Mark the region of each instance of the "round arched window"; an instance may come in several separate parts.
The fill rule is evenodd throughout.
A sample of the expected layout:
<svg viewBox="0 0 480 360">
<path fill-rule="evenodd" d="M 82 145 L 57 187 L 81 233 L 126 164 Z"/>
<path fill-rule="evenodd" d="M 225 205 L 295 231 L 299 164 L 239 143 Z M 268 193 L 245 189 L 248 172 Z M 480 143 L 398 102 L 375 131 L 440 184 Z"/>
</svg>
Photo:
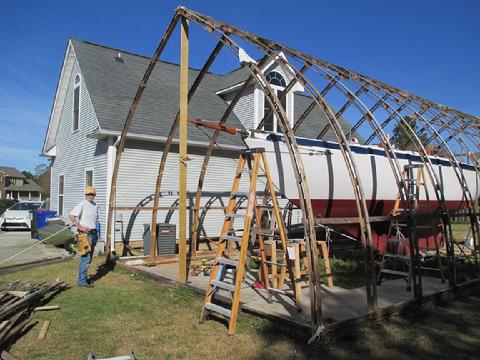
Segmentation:
<svg viewBox="0 0 480 360">
<path fill-rule="evenodd" d="M 266 76 L 267 81 L 271 84 L 274 85 L 282 87 L 286 87 L 286 83 L 284 78 L 283 78 L 281 74 L 275 71 L 270 71 Z"/>
</svg>

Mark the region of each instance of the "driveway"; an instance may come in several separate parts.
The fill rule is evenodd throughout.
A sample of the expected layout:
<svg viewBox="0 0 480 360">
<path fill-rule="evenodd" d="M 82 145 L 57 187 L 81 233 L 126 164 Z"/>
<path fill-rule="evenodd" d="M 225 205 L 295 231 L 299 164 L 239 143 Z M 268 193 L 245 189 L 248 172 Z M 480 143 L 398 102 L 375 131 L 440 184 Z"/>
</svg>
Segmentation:
<svg viewBox="0 0 480 360">
<path fill-rule="evenodd" d="M 20 231 L 16 230 L 5 232 L 0 230 L 0 268 L 20 264 L 56 258 L 67 257 L 68 253 L 63 248 L 59 248 L 52 245 L 48 245 L 40 244 L 30 249 L 8 261 L 3 263 L 4 260 L 38 243 L 37 239 L 31 239 L 30 231 Z"/>
</svg>

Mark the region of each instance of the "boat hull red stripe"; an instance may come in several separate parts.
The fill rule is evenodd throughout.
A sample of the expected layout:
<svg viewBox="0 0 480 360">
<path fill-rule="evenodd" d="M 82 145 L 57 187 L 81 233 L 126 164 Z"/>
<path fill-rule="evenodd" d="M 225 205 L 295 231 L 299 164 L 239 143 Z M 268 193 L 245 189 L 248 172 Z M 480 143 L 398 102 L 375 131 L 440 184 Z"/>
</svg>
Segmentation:
<svg viewBox="0 0 480 360">
<path fill-rule="evenodd" d="M 315 199 L 311 201 L 314 214 L 317 217 L 337 218 L 346 217 L 357 217 L 358 214 L 355 200 L 350 199 L 346 200 L 336 199 Z M 389 215 L 394 208 L 395 200 L 367 200 L 366 202 L 370 216 L 382 216 Z M 439 203 L 435 201 L 420 200 L 418 204 L 417 214 L 422 215 L 436 213 L 440 208 Z M 465 201 L 454 201 L 447 201 L 446 204 L 449 211 L 457 211 L 466 207 Z M 298 199 L 291 199 L 292 203 L 299 207 L 299 203 Z M 400 207 L 402 207 L 402 203 L 400 203 Z"/>
<path fill-rule="evenodd" d="M 313 212 L 316 217 L 338 218 L 347 218 L 358 217 L 358 214 L 355 200 L 322 200 L 316 199 L 312 201 Z M 439 217 L 419 217 L 417 220 L 417 230 L 416 235 L 418 240 L 420 251 L 428 251 L 435 250 L 435 239 L 439 247 L 443 246 L 444 241 L 440 224 Z M 385 252 L 390 221 L 372 222 L 371 224 L 373 247 L 381 253 Z M 367 201 L 370 216 L 382 216 L 389 215 L 394 208 L 395 200 L 378 200 L 376 201 Z M 439 209 L 439 205 L 437 201 L 419 201 L 418 214 L 423 215 L 432 214 Z M 358 239 L 360 238 L 360 228 L 358 224 L 339 224 L 332 226 Z M 465 201 L 446 201 L 448 211 L 456 211 L 465 208 Z M 399 249 L 402 254 L 409 254 L 408 246 L 403 246 Z M 299 207 L 299 201 L 293 198 L 292 202 Z M 409 234 L 404 234 L 407 238 Z"/>
</svg>

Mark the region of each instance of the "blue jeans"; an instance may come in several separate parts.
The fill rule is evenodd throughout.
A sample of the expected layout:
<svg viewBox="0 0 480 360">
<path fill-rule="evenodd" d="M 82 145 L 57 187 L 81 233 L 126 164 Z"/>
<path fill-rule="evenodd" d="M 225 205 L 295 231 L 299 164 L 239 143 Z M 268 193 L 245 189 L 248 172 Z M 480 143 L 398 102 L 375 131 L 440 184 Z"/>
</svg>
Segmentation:
<svg viewBox="0 0 480 360">
<path fill-rule="evenodd" d="M 88 240 L 92 251 L 80 257 L 79 270 L 78 278 L 77 281 L 77 285 L 81 286 L 86 285 L 88 284 L 87 279 L 88 281 L 88 271 L 89 265 L 91 261 L 91 258 L 93 251 L 95 245 L 96 235 L 92 233 L 88 233 Z"/>
</svg>

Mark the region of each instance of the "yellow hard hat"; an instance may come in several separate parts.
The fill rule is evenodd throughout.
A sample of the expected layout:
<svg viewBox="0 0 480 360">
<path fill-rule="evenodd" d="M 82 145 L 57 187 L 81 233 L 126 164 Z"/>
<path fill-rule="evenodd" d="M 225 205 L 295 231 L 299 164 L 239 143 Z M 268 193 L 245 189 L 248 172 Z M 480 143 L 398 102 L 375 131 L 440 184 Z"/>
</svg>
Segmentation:
<svg viewBox="0 0 480 360">
<path fill-rule="evenodd" d="M 91 186 L 87 186 L 85 190 L 85 194 L 96 194 L 96 192 L 95 188 Z"/>
</svg>

